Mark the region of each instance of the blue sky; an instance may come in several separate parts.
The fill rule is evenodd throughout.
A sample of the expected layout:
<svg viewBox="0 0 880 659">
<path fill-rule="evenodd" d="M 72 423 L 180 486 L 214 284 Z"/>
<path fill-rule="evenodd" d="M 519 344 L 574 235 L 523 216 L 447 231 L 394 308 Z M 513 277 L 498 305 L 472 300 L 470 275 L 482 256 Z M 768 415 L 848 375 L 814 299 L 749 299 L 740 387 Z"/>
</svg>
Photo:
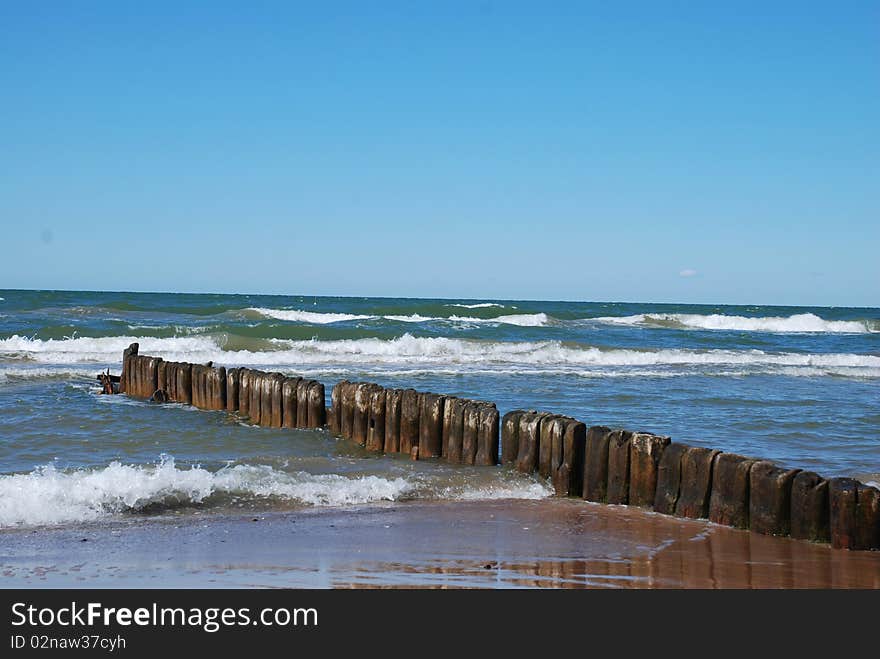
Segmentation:
<svg viewBox="0 0 880 659">
<path fill-rule="evenodd" d="M 688 2 L 126 3 L 0 2 L 0 288 L 41 288 L 800 304 L 880 306 L 880 6 L 875 2 Z"/>
</svg>

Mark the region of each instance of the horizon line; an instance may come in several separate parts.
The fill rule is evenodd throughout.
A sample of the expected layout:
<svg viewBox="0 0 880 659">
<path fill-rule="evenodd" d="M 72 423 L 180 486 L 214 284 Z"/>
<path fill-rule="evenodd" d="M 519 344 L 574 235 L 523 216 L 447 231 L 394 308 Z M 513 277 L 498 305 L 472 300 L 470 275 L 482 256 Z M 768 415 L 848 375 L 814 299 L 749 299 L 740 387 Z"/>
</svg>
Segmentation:
<svg viewBox="0 0 880 659">
<path fill-rule="evenodd" d="M 880 309 L 880 306 L 862 305 L 792 304 L 766 303 L 698 302 L 665 302 L 638 300 L 578 300 L 574 299 L 514 298 L 483 296 L 479 297 L 416 297 L 401 295 L 374 295 L 311 293 L 255 293 L 211 291 L 126 290 L 45 288 L 0 288 L 0 291 L 19 292 L 84 293 L 127 294 L 231 296 L 253 297 L 257 296 L 268 297 L 300 297 L 391 300 L 396 299 L 434 300 L 441 301 L 532 302 L 566 303 L 575 304 L 621 304 L 715 306 L 760 307 L 817 308 Z"/>
</svg>

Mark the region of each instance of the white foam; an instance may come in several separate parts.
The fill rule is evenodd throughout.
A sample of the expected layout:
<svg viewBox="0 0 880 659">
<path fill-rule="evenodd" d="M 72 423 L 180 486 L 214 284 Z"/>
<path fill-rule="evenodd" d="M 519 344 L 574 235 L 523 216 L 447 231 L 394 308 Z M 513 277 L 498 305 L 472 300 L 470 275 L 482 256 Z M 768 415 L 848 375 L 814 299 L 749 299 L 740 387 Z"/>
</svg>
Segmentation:
<svg viewBox="0 0 880 659">
<path fill-rule="evenodd" d="M 443 498 L 459 500 L 486 500 L 509 499 L 523 499 L 534 500 L 546 498 L 554 493 L 545 483 L 533 481 L 518 483 L 504 483 L 462 488 L 450 487 L 443 491 Z"/>
<path fill-rule="evenodd" d="M 512 314 L 499 316 L 491 318 L 461 317 L 453 315 L 447 319 L 450 321 L 456 322 L 477 323 L 507 324 L 528 327 L 538 327 L 547 325 L 549 321 L 549 317 L 543 313 L 537 313 L 535 314 Z"/>
<path fill-rule="evenodd" d="M 11 379 L 18 380 L 44 379 L 51 378 L 61 378 L 68 379 L 80 377 L 85 377 L 94 378 L 97 370 L 93 367 L 72 368 L 66 367 L 22 367 L 14 366 L 12 367 L 4 366 L 0 368 L 0 383 L 6 382 Z"/>
<path fill-rule="evenodd" d="M 205 362 L 210 360 L 222 365 L 277 366 L 290 365 L 297 369 L 342 366 L 365 368 L 406 368 L 445 369 L 457 372 L 491 369 L 501 372 L 509 368 L 591 370 L 661 368 L 709 372 L 740 368 L 743 374 L 767 372 L 809 376 L 838 375 L 857 377 L 880 377 L 880 356 L 843 353 L 816 354 L 787 352 L 773 353 L 756 350 L 719 350 L 659 349 L 653 350 L 607 349 L 555 341 L 519 342 L 499 342 L 416 336 L 405 334 L 396 339 L 304 340 L 271 339 L 266 342 L 277 349 L 261 351 L 223 351 L 220 340 L 208 336 L 167 338 L 112 337 L 57 340 L 30 339 L 16 336 L 0 341 L 0 358 L 14 358 L 28 362 L 62 365 L 89 363 L 108 365 L 118 364 L 123 349 L 136 340 L 141 343 L 141 353 L 160 356 L 169 361 Z"/>
<path fill-rule="evenodd" d="M 212 472 L 201 467 L 179 468 L 170 457 L 154 465 L 130 465 L 114 462 L 105 467 L 62 471 L 50 465 L 40 467 L 29 473 L 0 476 L 0 527 L 23 525 L 46 525 L 94 520 L 108 515 L 140 511 L 150 506 L 191 505 L 206 503 L 212 495 L 225 494 L 244 499 L 278 499 L 311 506 L 342 506 L 412 498 L 481 499 L 514 498 L 542 498 L 552 493 L 546 485 L 527 478 L 486 484 L 446 486 L 426 474 L 389 478 L 372 475 L 350 476 L 281 471 L 266 465 L 234 465 Z"/>
<path fill-rule="evenodd" d="M 272 309 L 270 308 L 250 308 L 246 310 L 255 312 L 268 317 L 286 321 L 301 322 L 312 324 L 326 324 L 356 320 L 373 319 L 376 316 L 338 313 L 329 313 L 311 312 L 299 310 Z"/>
<path fill-rule="evenodd" d="M 880 331 L 879 321 L 863 320 L 825 320 L 812 313 L 806 313 L 783 317 L 751 317 L 717 314 L 706 315 L 692 314 L 641 314 L 619 317 L 602 317 L 592 320 L 612 324 L 672 327 L 701 329 L 783 333 L 868 333 Z"/>
<path fill-rule="evenodd" d="M 122 351 L 134 342 L 140 342 L 140 353 L 160 356 L 169 361 L 173 360 L 206 361 L 213 358 L 204 356 L 222 354 L 220 342 L 216 339 L 209 337 L 183 337 L 163 338 L 128 336 L 102 337 L 95 338 L 85 337 L 61 339 L 36 339 L 15 335 L 4 339 L 0 339 L 0 358 L 22 359 L 44 363 L 66 364 L 79 363 L 114 363 L 121 360 Z"/>
<path fill-rule="evenodd" d="M 472 309 L 481 308 L 490 308 L 492 307 L 505 308 L 505 305 L 497 303 L 485 302 L 486 303 L 466 304 L 460 304 L 458 303 L 448 304 L 444 306 L 455 307 Z"/>
<path fill-rule="evenodd" d="M 392 315 L 384 316 L 385 319 L 398 322 L 418 323 L 442 320 L 442 319 L 435 317 L 428 317 L 417 314 L 412 314 L 408 316 L 402 315 Z"/>
<path fill-rule="evenodd" d="M 545 313 L 527 314 L 510 314 L 489 318 L 463 317 L 455 315 L 444 317 L 423 316 L 416 313 L 409 315 L 363 315 L 339 313 L 323 313 L 298 310 L 262 308 L 249 308 L 244 311 L 257 313 L 266 317 L 293 322 L 299 322 L 311 324 L 328 324 L 358 320 L 369 320 L 382 319 L 398 322 L 422 323 L 427 322 L 444 321 L 462 323 L 509 324 L 520 326 L 533 327 L 544 326 L 550 321 Z"/>
</svg>

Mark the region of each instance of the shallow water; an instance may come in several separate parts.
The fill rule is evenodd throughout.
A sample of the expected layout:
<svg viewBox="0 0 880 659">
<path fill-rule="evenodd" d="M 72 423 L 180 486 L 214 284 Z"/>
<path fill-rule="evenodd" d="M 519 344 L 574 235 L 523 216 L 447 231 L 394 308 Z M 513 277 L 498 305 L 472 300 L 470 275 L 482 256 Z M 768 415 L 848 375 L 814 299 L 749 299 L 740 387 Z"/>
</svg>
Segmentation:
<svg viewBox="0 0 880 659">
<path fill-rule="evenodd" d="M 587 422 L 669 434 L 675 440 L 715 447 L 834 475 L 852 475 L 880 481 L 880 309 L 754 307 L 471 300 L 446 300 L 18 291 L 0 291 L 0 527 L 59 524 L 129 515 L 188 514 L 202 510 L 279 509 L 417 499 L 539 498 L 550 494 L 545 483 L 499 469 L 455 469 L 439 464 L 372 455 L 322 432 L 253 428 L 228 415 L 96 395 L 94 375 L 104 367 L 119 372 L 122 349 L 139 340 L 142 352 L 174 360 L 252 366 L 320 379 L 328 387 L 345 377 L 495 401 L 501 412 L 523 406 L 569 414 Z"/>
</svg>

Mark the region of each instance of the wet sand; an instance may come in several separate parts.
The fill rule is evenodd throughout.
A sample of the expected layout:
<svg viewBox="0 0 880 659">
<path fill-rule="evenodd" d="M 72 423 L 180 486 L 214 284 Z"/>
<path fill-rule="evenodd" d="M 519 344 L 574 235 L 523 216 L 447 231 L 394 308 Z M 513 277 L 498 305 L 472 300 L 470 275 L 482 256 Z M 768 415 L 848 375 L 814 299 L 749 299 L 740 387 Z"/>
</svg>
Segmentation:
<svg viewBox="0 0 880 659">
<path fill-rule="evenodd" d="M 312 587 L 653 588 L 880 588 L 880 552 L 851 552 L 784 538 L 767 537 L 692 520 L 682 520 L 625 507 L 597 505 L 573 500 L 414 502 L 340 509 L 312 509 L 244 516 L 182 515 L 37 530 L 0 531 L 0 587 L 104 587 L 108 588 L 199 587 Z"/>
</svg>

